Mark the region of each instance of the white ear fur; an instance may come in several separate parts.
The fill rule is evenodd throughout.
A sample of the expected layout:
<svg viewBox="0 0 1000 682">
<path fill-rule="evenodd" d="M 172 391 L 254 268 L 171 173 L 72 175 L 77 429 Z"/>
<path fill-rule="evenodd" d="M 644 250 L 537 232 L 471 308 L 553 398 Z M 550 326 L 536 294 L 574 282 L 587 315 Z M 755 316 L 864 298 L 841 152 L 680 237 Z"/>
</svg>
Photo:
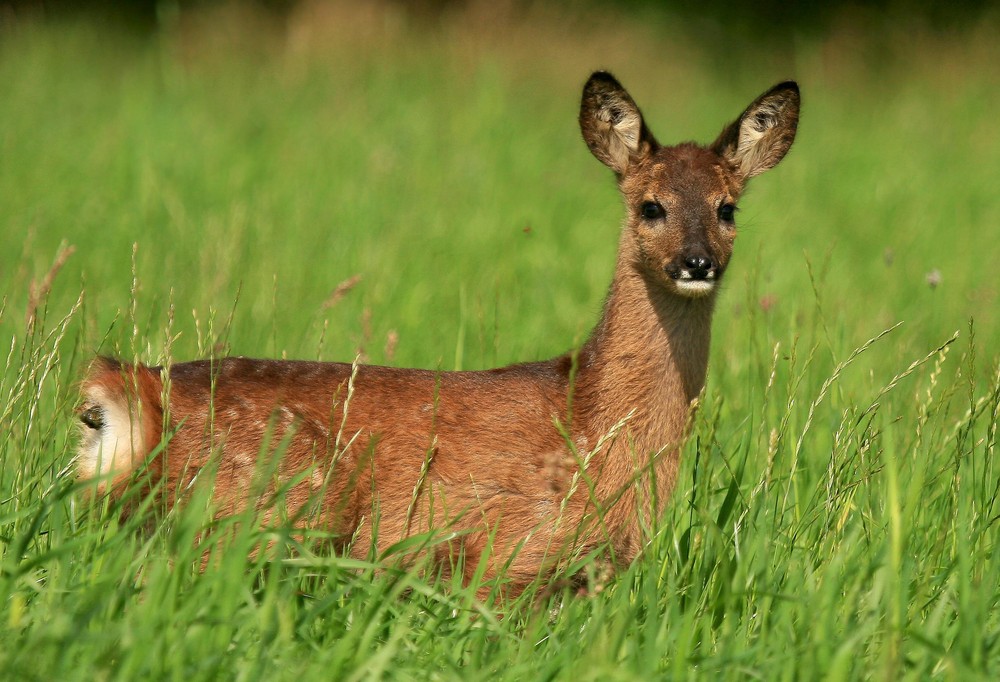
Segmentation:
<svg viewBox="0 0 1000 682">
<path fill-rule="evenodd" d="M 604 127 L 603 134 L 605 151 L 611 161 L 611 165 L 617 172 L 622 172 L 627 168 L 630 158 L 638 149 L 639 133 L 642 121 L 636 110 L 624 110 L 620 113 L 611 107 L 605 107 L 598 112 L 599 121 L 608 124 Z"/>
<path fill-rule="evenodd" d="M 795 138 L 799 111 L 799 90 L 795 82 L 785 82 L 776 86 L 757 99 L 746 109 L 737 121 L 727 126 L 714 144 L 716 151 L 731 161 L 746 179 L 756 176 L 773 167 L 784 157 Z"/>
<path fill-rule="evenodd" d="M 592 152 L 597 158 L 621 176 L 633 161 L 650 151 L 656 143 L 644 124 L 642 114 L 626 90 L 607 72 L 595 72 L 585 85 L 581 103 L 580 124 L 584 138 Z"/>
</svg>

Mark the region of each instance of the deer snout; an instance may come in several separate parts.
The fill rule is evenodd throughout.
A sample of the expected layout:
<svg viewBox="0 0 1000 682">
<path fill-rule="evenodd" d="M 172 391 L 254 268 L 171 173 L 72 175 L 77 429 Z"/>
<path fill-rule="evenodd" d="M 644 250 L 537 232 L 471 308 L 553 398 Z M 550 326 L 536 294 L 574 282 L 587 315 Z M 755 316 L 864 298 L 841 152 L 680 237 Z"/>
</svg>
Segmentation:
<svg viewBox="0 0 1000 682">
<path fill-rule="evenodd" d="M 687 256 L 684 260 L 685 270 L 689 273 L 690 279 L 699 280 L 714 278 L 715 272 L 715 266 L 711 259 L 702 255 Z"/>
<path fill-rule="evenodd" d="M 687 280 L 701 281 L 717 279 L 719 273 L 719 269 L 713 259 L 704 253 L 689 253 L 675 258 L 664 266 L 664 270 L 671 279 L 678 281 Z"/>
<path fill-rule="evenodd" d="M 698 250 L 679 255 L 664 267 L 664 271 L 675 284 L 677 293 L 685 296 L 694 297 L 704 296 L 713 290 L 721 271 L 714 260 L 704 251 Z"/>
</svg>

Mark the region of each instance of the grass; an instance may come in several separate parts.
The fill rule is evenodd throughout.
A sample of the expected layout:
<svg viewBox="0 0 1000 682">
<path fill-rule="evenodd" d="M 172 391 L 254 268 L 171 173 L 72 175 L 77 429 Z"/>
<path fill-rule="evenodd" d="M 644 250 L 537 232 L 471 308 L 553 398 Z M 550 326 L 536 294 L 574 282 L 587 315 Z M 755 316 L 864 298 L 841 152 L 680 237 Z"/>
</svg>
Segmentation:
<svg viewBox="0 0 1000 682">
<path fill-rule="evenodd" d="M 995 187 L 1000 179 L 996 35 L 985 27 L 948 35 L 917 25 L 854 23 L 761 51 L 746 37 L 724 55 L 703 46 L 696 33 L 662 16 L 573 15 L 554 37 L 547 10 L 498 18 L 473 11 L 426 25 L 395 10 L 306 5 L 278 32 L 250 13 L 176 17 L 150 40 L 135 39 L 95 23 L 22 20 L 7 27 L 0 41 L 0 336 L 6 357 L 0 379 L 0 670 L 13 679 L 399 679 L 899 678 L 996 679 L 1000 672 L 997 428 L 1000 371 Z M 737 254 L 716 314 L 709 386 L 685 455 L 681 482 L 644 558 L 586 599 L 556 590 L 494 610 L 460 585 L 321 553 L 281 553 L 296 540 L 223 524 L 231 539 L 203 572 L 194 540 L 208 522 L 196 503 L 143 530 L 105 505 L 88 506 L 67 472 L 73 445 L 74 383 L 95 351 L 156 362 L 222 354 L 371 361 L 406 366 L 474 369 L 553 355 L 585 339 L 610 277 L 621 211 L 611 176 L 587 152 L 574 125 L 580 85 L 596 67 L 611 67 L 633 93 L 661 140 L 710 139 L 757 93 L 791 74 L 803 85 L 804 108 L 799 138 L 783 165 L 754 182 L 741 207 Z M 247 559 L 260 540 L 276 540 L 276 555 Z"/>
</svg>

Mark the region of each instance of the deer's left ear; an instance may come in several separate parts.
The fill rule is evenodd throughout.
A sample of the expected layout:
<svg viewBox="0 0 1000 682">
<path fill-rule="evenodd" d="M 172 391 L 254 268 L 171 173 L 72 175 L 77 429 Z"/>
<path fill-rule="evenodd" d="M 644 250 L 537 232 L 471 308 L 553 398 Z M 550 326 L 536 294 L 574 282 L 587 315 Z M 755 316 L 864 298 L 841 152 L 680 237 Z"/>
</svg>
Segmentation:
<svg viewBox="0 0 1000 682">
<path fill-rule="evenodd" d="M 777 85 L 756 99 L 735 122 L 727 126 L 713 144 L 711 148 L 734 164 L 745 180 L 760 174 L 778 164 L 788 151 L 795 138 L 799 113 L 800 97 L 797 84 L 791 80 Z"/>
<path fill-rule="evenodd" d="M 606 72 L 594 72 L 584 87 L 579 118 L 579 122 L 584 139 L 594 156 L 613 170 L 620 178 L 630 166 L 657 148 L 657 142 L 645 125 L 641 112 L 629 94 L 613 76 Z"/>
</svg>

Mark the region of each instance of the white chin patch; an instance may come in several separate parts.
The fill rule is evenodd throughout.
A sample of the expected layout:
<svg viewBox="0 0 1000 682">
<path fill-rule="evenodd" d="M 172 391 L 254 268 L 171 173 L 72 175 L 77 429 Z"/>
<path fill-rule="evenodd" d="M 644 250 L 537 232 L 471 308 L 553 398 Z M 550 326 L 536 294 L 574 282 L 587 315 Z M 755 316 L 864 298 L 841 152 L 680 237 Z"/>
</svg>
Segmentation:
<svg viewBox="0 0 1000 682">
<path fill-rule="evenodd" d="M 709 294 L 714 288 L 715 284 L 714 280 L 703 280 L 682 279 L 674 281 L 678 292 L 682 295 L 693 297 L 700 297 Z"/>
</svg>

